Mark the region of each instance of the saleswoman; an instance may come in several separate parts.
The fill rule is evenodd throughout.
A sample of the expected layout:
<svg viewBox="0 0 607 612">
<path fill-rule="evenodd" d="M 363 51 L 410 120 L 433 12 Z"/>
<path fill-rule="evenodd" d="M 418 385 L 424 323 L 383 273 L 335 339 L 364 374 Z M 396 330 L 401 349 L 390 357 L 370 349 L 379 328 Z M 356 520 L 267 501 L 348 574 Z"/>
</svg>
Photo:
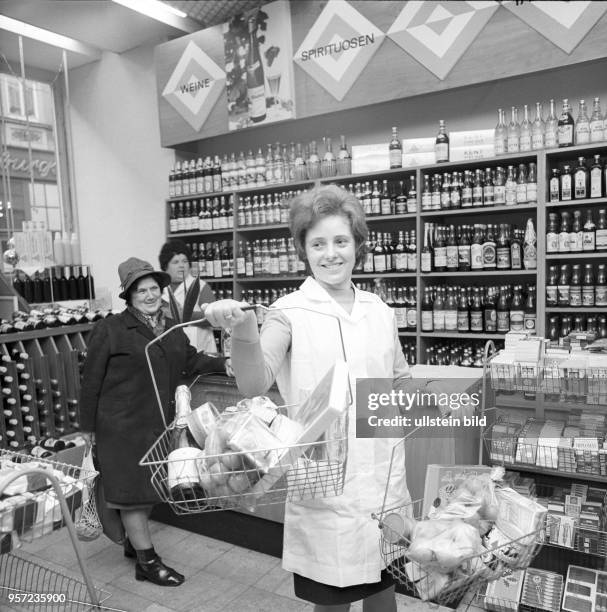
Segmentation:
<svg viewBox="0 0 607 612">
<path fill-rule="evenodd" d="M 164 272 L 154 270 L 150 263 L 131 257 L 118 267 L 122 290 L 120 297 L 126 301 L 126 309 L 118 315 L 101 320 L 94 326 L 89 339 L 87 357 L 84 367 L 80 407 L 83 431 L 94 433 L 99 465 L 108 506 L 119 510 L 128 538 L 125 543 L 125 556 L 137 558 L 135 576 L 137 580 L 147 580 L 162 586 L 179 586 L 184 580 L 184 576 L 164 564 L 156 553 L 151 540 L 148 518 L 153 505 L 160 501 L 151 483 L 149 469 L 137 464 L 165 429 L 163 424 L 144 352 L 145 346 L 170 327 L 171 323 L 164 315 L 161 308 L 161 292 L 170 283 L 170 276 Z M 174 419 L 174 395 L 176 387 L 184 376 L 199 373 L 224 371 L 224 359 L 197 353 L 182 330 L 178 329 L 151 347 L 149 353 L 167 424 Z"/>
</svg>

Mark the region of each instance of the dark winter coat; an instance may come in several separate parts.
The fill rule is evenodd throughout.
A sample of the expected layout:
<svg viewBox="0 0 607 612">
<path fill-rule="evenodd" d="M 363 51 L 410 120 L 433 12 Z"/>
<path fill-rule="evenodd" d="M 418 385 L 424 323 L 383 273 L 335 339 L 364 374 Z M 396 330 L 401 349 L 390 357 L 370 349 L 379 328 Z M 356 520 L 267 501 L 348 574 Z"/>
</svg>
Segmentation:
<svg viewBox="0 0 607 612">
<path fill-rule="evenodd" d="M 144 351 L 145 345 L 155 338 L 149 327 L 126 310 L 119 314 L 99 321 L 91 331 L 87 349 L 87 357 L 84 367 L 80 406 L 82 430 L 96 433 L 97 454 L 107 500 L 119 504 L 154 504 L 160 501 L 151 484 L 149 467 L 140 467 L 138 463 L 164 430 L 159 408 Z M 197 354 L 182 329 L 177 329 L 151 347 L 150 356 L 167 424 L 174 419 L 174 391 L 185 375 L 224 371 L 224 359 Z"/>
</svg>

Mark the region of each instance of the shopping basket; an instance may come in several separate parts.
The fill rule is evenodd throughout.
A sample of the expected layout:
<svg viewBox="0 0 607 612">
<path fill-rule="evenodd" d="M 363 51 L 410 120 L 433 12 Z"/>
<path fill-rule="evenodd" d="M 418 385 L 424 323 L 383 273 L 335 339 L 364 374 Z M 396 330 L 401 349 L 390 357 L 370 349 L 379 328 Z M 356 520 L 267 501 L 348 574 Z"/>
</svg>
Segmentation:
<svg viewBox="0 0 607 612">
<path fill-rule="evenodd" d="M 468 592 L 474 593 L 483 585 L 515 570 L 527 568 L 541 547 L 541 527 L 532 533 L 491 547 L 483 547 L 481 552 L 462 557 L 457 566 L 447 571 L 439 568 L 435 558 L 429 559 L 429 563 L 419 563 L 409 557 L 409 550 L 415 537 L 409 529 L 402 529 L 405 525 L 412 527 L 411 519 L 418 521 L 428 520 L 423 513 L 424 499 L 388 507 L 387 500 L 395 463 L 395 456 L 400 456 L 404 451 L 406 440 L 418 430 L 414 430 L 393 446 L 385 495 L 380 512 L 372 515 L 380 529 L 380 553 L 388 571 L 396 582 L 404 586 L 411 595 L 449 607 L 456 606 Z"/>
<path fill-rule="evenodd" d="M 332 422 L 309 439 L 287 446 L 274 445 L 242 452 L 233 451 L 209 454 L 201 450 L 191 461 L 196 461 L 200 478 L 200 486 L 186 489 L 171 489 L 169 482 L 171 436 L 175 421 L 167 425 L 148 350 L 166 335 L 176 329 L 192 325 L 200 325 L 203 320 L 176 325 L 147 344 L 145 352 L 164 426 L 164 430 L 140 461 L 140 465 L 148 467 L 152 484 L 160 499 L 169 505 L 176 514 L 189 514 L 242 508 L 251 510 L 256 507 L 302 500 L 341 495 L 343 491 L 347 458 L 348 405 L 353 401 L 349 378 L 345 369 L 346 355 L 340 321 L 336 316 L 301 307 L 268 308 L 268 311 L 297 309 L 331 317 L 337 322 L 339 346 L 342 354 L 346 381 L 344 409 L 339 415 L 334 411 Z M 291 418 L 313 405 L 319 408 L 329 408 L 332 378 L 338 363 L 326 375 L 306 401 L 297 406 L 287 405 L 278 407 L 278 413 Z M 252 306 L 243 309 L 256 309 Z"/>
</svg>

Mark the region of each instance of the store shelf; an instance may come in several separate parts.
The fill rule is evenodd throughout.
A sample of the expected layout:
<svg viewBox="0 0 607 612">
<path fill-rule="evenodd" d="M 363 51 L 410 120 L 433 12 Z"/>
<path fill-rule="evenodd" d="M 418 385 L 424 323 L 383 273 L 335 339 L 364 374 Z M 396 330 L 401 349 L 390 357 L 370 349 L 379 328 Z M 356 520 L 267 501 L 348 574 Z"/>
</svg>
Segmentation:
<svg viewBox="0 0 607 612">
<path fill-rule="evenodd" d="M 524 210 L 537 210 L 537 203 L 532 204 L 512 205 L 488 206 L 467 208 L 449 209 L 444 209 L 428 211 L 424 211 L 420 213 L 420 217 L 426 218 L 429 217 L 437 217 L 459 215 L 467 215 L 490 214 L 508 212 L 514 212 Z"/>
<path fill-rule="evenodd" d="M 416 331 L 400 331 L 399 329 L 398 334 L 401 337 L 415 337 L 418 335 Z"/>
<path fill-rule="evenodd" d="M 491 462 L 495 465 L 503 465 L 506 469 L 545 475 L 561 477 L 570 477 L 574 479 L 579 480 L 602 483 L 607 485 L 607 476 L 603 476 L 595 474 L 591 474 L 576 472 L 568 472 L 561 469 L 555 469 L 543 468 L 536 465 L 532 465 L 512 463 Z"/>
<path fill-rule="evenodd" d="M 549 260 L 572 259 L 607 259 L 607 251 L 601 252 L 596 252 L 595 251 L 591 252 L 561 253 L 548 254 L 544 257 Z"/>
<path fill-rule="evenodd" d="M 201 276 L 201 280 L 203 280 L 208 283 L 232 283 L 234 277 L 232 276 L 226 276 L 228 277 L 216 278 L 202 278 Z"/>
<path fill-rule="evenodd" d="M 288 224 L 279 224 L 252 225 L 239 228 L 236 231 L 239 233 L 244 233 L 261 232 L 271 230 L 288 230 Z"/>
<path fill-rule="evenodd" d="M 273 275 L 271 276 L 243 277 L 236 277 L 235 279 L 237 283 L 252 284 L 258 282 L 289 281 L 302 281 L 306 279 L 306 275 Z"/>
<path fill-rule="evenodd" d="M 602 197 L 600 198 L 592 198 L 572 200 L 563 201 L 555 202 L 546 202 L 546 208 L 554 207 L 575 206 L 603 205 L 607 204 L 607 197 Z"/>
<path fill-rule="evenodd" d="M 420 337 L 435 338 L 471 339 L 486 340 L 494 339 L 503 340 L 505 337 L 505 333 L 484 333 L 464 332 L 438 331 L 433 332 L 420 332 Z"/>
<path fill-rule="evenodd" d="M 391 177 L 404 175 L 406 177 L 415 174 L 417 167 L 409 167 L 405 168 L 397 168 L 373 171 L 362 173 L 347 175 L 323 178 L 318 181 L 323 185 L 330 184 L 339 184 L 361 182 L 359 181 L 367 179 L 374 180 L 372 179 L 380 180 L 387 179 Z"/>
<path fill-rule="evenodd" d="M 564 159 L 565 160 L 575 158 L 577 158 L 579 153 L 584 153 L 592 155 L 597 151 L 602 150 L 607 150 L 607 141 L 603 141 L 601 142 L 589 143 L 581 145 L 549 149 L 544 150 L 543 152 L 547 157 Z"/>
<path fill-rule="evenodd" d="M 167 198 L 166 201 L 167 203 L 184 201 L 200 199 L 217 197 L 224 196 L 228 196 L 234 192 L 230 191 L 218 191 L 220 192 L 199 193 L 186 195 L 176 196 L 171 198 Z"/>
<path fill-rule="evenodd" d="M 540 151 L 509 153 L 500 156 L 496 156 L 488 158 L 456 161 L 426 165 L 420 167 L 422 175 L 429 172 L 437 173 L 444 169 L 446 170 L 462 168 L 471 169 L 482 167 L 492 167 L 509 163 L 516 164 L 524 162 L 532 161 L 537 158 Z"/>
<path fill-rule="evenodd" d="M 313 179 L 302 181 L 297 181 L 286 183 L 258 186 L 238 188 L 235 189 L 231 192 L 223 192 L 224 194 L 228 193 L 232 193 L 240 195 L 245 195 L 249 193 L 256 193 L 260 192 L 292 190 L 294 188 L 306 187 L 313 186 L 315 181 Z"/>
<path fill-rule="evenodd" d="M 359 280 L 364 280 L 366 279 L 371 280 L 375 278 L 384 278 L 388 279 L 399 278 L 416 278 L 418 273 L 412 272 L 407 272 L 403 273 L 397 272 L 395 273 L 360 273 L 352 274 L 352 279 Z"/>
<path fill-rule="evenodd" d="M 446 277 L 444 276 L 455 277 L 478 276 L 527 276 L 536 275 L 537 270 L 472 270 L 463 272 L 459 271 L 455 272 L 433 272 L 427 273 L 425 272 L 421 273 L 421 278 Z"/>
<path fill-rule="evenodd" d="M 546 307 L 545 310 L 546 313 L 557 313 L 561 314 L 576 313 L 595 313 L 593 312 L 605 314 L 605 307 L 599 306 L 590 306 L 588 307 Z"/>
<path fill-rule="evenodd" d="M 170 233 L 166 236 L 169 238 L 183 238 L 199 236 L 233 235 L 233 231 L 232 227 L 227 229 L 221 229 L 200 231 L 200 230 L 188 232 L 182 232 Z"/>
<path fill-rule="evenodd" d="M 372 223 L 386 221 L 396 221 L 404 219 L 415 219 L 418 213 L 415 212 L 411 213 L 410 212 L 397 215 L 375 215 L 366 217 L 366 223 Z"/>
</svg>

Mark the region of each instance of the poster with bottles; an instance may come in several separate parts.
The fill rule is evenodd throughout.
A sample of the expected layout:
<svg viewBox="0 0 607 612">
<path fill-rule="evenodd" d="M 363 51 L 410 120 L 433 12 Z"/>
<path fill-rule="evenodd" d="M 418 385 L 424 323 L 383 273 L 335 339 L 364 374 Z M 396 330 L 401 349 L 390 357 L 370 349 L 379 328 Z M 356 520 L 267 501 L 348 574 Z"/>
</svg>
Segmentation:
<svg viewBox="0 0 607 612">
<path fill-rule="evenodd" d="M 291 19 L 288 2 L 281 0 L 238 14 L 225 24 L 223 31 L 229 131 L 295 118 L 293 66 L 292 61 Z"/>
</svg>

